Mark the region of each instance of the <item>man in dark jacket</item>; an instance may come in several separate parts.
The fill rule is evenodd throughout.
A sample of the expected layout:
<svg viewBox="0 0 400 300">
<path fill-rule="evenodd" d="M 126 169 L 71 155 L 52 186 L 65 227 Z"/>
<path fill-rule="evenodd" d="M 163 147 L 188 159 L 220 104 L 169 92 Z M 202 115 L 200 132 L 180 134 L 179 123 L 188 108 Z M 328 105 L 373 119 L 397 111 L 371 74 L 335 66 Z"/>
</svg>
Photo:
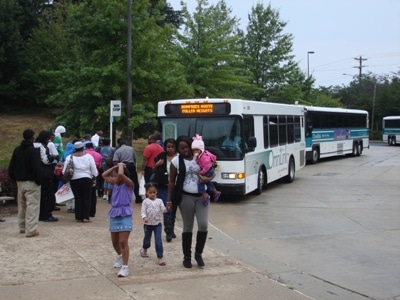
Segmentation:
<svg viewBox="0 0 400 300">
<path fill-rule="evenodd" d="M 18 192 L 18 220 L 20 233 L 25 233 L 26 237 L 34 237 L 39 235 L 37 228 L 38 224 L 40 204 L 40 186 L 42 179 L 42 170 L 40 153 L 39 149 L 33 147 L 34 136 L 34 131 L 27 129 L 23 132 L 23 137 L 24 139 L 19 146 L 15 148 L 8 169 L 10 178 L 11 178 L 17 182 Z"/>
<path fill-rule="evenodd" d="M 55 204 L 55 192 L 53 178 L 54 180 L 54 171 L 52 162 L 54 161 L 54 156 L 50 155 L 49 149 L 47 145 L 50 139 L 50 132 L 44 130 L 40 131 L 38 136 L 33 144 L 35 148 L 39 149 L 41 157 L 42 167 L 42 179 L 41 186 L 40 207 L 39 220 L 47 222 L 57 222 L 58 218 L 54 217 L 52 214 Z"/>
</svg>

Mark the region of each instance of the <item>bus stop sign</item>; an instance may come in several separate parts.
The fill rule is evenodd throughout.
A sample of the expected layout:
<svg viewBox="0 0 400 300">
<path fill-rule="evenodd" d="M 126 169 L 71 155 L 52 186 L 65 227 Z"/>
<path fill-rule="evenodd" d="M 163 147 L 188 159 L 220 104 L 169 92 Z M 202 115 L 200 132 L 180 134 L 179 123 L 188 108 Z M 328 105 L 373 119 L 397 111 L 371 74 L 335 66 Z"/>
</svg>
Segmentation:
<svg viewBox="0 0 400 300">
<path fill-rule="evenodd" d="M 115 116 L 116 117 L 120 117 L 121 115 L 121 100 L 111 100 L 110 109 L 110 115 L 111 117 Z"/>
</svg>

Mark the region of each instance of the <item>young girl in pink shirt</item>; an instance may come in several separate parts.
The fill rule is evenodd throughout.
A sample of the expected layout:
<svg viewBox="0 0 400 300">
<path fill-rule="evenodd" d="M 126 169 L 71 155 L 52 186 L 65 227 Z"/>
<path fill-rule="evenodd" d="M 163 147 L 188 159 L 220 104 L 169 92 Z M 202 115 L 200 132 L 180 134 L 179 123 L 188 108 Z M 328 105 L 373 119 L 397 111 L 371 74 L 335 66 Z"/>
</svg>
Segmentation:
<svg viewBox="0 0 400 300">
<path fill-rule="evenodd" d="M 214 164 L 216 160 L 216 156 L 210 152 L 205 149 L 204 140 L 203 142 L 202 137 L 197 134 L 193 137 L 193 141 L 191 147 L 197 163 L 200 166 L 201 170 L 198 174 L 211 178 L 214 176 Z M 213 200 L 218 202 L 221 192 L 217 191 L 213 183 L 211 181 L 207 183 L 198 183 L 198 192 L 203 195 L 203 203 L 205 207 L 209 204 L 210 198 L 209 194 L 205 191 L 207 186 L 207 190 L 213 194 Z"/>
</svg>

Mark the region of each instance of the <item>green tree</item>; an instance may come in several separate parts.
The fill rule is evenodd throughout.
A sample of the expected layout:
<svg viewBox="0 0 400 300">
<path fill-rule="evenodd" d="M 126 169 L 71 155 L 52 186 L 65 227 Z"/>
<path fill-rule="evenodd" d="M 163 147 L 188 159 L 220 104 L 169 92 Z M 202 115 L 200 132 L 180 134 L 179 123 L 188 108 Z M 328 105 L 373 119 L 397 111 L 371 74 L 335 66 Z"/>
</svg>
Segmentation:
<svg viewBox="0 0 400 300">
<path fill-rule="evenodd" d="M 36 0 L 28 1 L 20 0 L 14 1 L 4 0 L 0 0 L 0 97 L 2 100 L 0 106 L 1 110 L 7 110 L 15 108 L 28 107 L 32 107 L 36 102 L 32 100 L 31 93 L 31 78 L 23 76 L 26 66 L 24 62 L 25 50 L 25 43 L 29 38 L 33 29 L 37 26 L 39 17 L 48 5 L 48 1 L 42 0 Z"/>
<path fill-rule="evenodd" d="M 45 102 L 51 106 L 60 108 L 57 122 L 65 125 L 68 129 L 69 134 L 80 136 L 93 129 L 97 125 L 107 128 L 109 120 L 109 104 L 111 99 L 121 99 L 123 104 L 123 116 L 115 122 L 115 128 L 122 130 L 126 125 L 125 116 L 126 78 L 126 49 L 127 13 L 126 0 L 94 0 L 89 2 L 85 1 L 79 3 L 63 2 L 50 15 L 46 15 L 42 20 L 41 26 L 35 32 L 29 45 L 32 52 L 30 56 L 31 72 L 40 74 L 37 84 L 42 95 L 47 94 Z M 151 17 L 149 16 L 150 6 L 149 0 L 135 0 L 132 7 L 132 21 L 133 51 L 132 55 L 133 99 L 132 125 L 137 137 L 144 135 L 139 124 L 144 117 L 156 115 L 156 104 L 161 99 L 167 99 L 181 93 L 187 89 L 183 76 L 182 66 L 177 61 L 174 46 L 171 42 L 171 35 L 177 28 L 162 21 L 165 16 L 161 12 L 166 2 L 160 1 L 159 5 L 151 8 Z M 35 65 L 35 61 L 39 61 L 40 65 Z"/>
<path fill-rule="evenodd" d="M 381 78 L 377 85 L 376 90 L 375 109 L 374 128 L 378 128 L 381 129 L 382 125 L 382 118 L 386 116 L 400 116 L 400 71 L 390 76 L 385 76 Z"/>
<path fill-rule="evenodd" d="M 72 42 L 69 38 L 68 33 L 68 26 L 66 18 L 68 12 L 69 2 L 57 2 L 50 8 L 44 11 L 39 20 L 39 25 L 32 31 L 31 38 L 27 41 L 25 46 L 26 50 L 24 60 L 28 67 L 24 72 L 24 76 L 32 78 L 34 89 L 30 94 L 38 105 L 47 105 L 59 107 L 62 106 L 48 100 L 49 96 L 55 94 L 62 82 L 61 74 L 64 66 L 76 56 L 76 47 L 71 47 Z"/>
<path fill-rule="evenodd" d="M 315 89 L 311 92 L 310 96 L 309 100 L 311 100 L 306 104 L 309 105 L 324 107 L 343 107 L 343 104 L 339 98 L 335 98 L 331 96 L 329 92 L 325 91 L 320 91 Z"/>
<path fill-rule="evenodd" d="M 258 88 L 258 93 L 254 96 L 255 100 L 262 101 L 293 103 L 294 101 L 303 100 L 311 87 L 312 81 L 305 78 L 294 61 L 294 56 L 292 53 L 292 35 L 283 33 L 286 23 L 279 19 L 279 12 L 269 5 L 265 8 L 263 4 L 259 3 L 252 10 L 248 17 L 249 21 L 245 38 L 243 52 L 250 58 L 246 65 L 251 72 L 253 82 Z"/>
<path fill-rule="evenodd" d="M 187 10 L 187 6 L 183 3 L 183 32 L 177 35 L 177 44 L 179 47 L 179 57 L 181 64 L 185 66 L 186 81 L 191 85 L 192 90 L 185 94 L 182 94 L 183 98 L 226 97 L 242 97 L 248 90 L 252 88 L 250 74 L 246 71 L 243 57 L 240 46 L 240 39 L 238 27 L 238 21 L 236 17 L 231 17 L 232 10 L 226 6 L 225 0 L 220 1 L 215 5 L 209 5 L 207 0 L 198 0 L 196 8 L 192 16 Z"/>
</svg>

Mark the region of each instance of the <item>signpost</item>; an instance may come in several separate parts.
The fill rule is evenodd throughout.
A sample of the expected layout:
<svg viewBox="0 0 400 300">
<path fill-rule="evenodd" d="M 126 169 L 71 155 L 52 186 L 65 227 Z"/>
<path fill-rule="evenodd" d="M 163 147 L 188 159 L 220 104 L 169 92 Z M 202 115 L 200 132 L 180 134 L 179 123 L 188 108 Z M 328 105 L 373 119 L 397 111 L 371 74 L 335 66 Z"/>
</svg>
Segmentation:
<svg viewBox="0 0 400 300">
<path fill-rule="evenodd" d="M 121 100 L 111 100 L 110 103 L 110 145 L 112 148 L 113 144 L 113 129 L 112 124 L 114 120 L 114 117 L 121 117 L 121 111 L 122 109 L 121 104 Z"/>
</svg>

